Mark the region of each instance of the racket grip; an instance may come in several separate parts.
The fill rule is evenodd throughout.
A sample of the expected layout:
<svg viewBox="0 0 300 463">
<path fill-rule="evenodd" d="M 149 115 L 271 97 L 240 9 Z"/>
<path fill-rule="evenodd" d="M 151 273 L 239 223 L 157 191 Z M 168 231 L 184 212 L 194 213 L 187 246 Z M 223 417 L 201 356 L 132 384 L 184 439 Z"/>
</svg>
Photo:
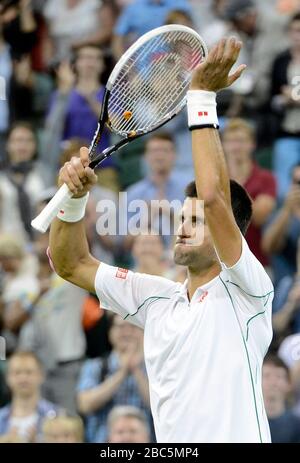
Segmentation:
<svg viewBox="0 0 300 463">
<path fill-rule="evenodd" d="M 54 196 L 46 206 L 36 218 L 32 220 L 31 224 L 33 228 L 42 233 L 45 233 L 53 220 L 56 217 L 60 210 L 65 204 L 68 199 L 72 197 L 72 192 L 68 188 L 66 184 L 63 184 L 59 189 Z"/>
</svg>

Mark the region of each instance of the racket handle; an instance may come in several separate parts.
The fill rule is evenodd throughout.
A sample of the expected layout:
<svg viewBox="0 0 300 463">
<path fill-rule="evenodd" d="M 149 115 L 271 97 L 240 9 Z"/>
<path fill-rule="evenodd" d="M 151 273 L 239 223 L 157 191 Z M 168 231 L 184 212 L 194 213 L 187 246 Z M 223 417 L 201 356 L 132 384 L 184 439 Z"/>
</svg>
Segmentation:
<svg viewBox="0 0 300 463">
<path fill-rule="evenodd" d="M 45 233 L 53 220 L 56 217 L 60 210 L 65 204 L 68 199 L 72 197 L 72 192 L 68 188 L 66 184 L 63 184 L 59 189 L 54 196 L 46 206 L 36 218 L 32 220 L 31 224 L 33 228 L 42 233 Z"/>
</svg>

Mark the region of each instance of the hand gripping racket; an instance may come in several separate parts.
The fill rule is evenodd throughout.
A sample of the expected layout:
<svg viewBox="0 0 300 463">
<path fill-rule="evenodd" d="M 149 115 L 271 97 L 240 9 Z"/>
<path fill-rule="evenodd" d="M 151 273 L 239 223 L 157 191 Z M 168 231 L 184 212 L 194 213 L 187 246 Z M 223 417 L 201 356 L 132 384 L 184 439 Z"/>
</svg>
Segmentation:
<svg viewBox="0 0 300 463">
<path fill-rule="evenodd" d="M 89 149 L 90 167 L 94 168 L 118 149 L 132 141 L 157 129 L 169 121 L 179 113 L 186 104 L 186 94 L 190 83 L 192 71 L 207 55 L 207 48 L 203 40 L 194 30 L 182 25 L 167 25 L 155 29 L 142 36 L 128 49 L 115 66 L 108 80 L 102 103 L 101 113 L 95 135 Z M 32 227 L 41 232 L 45 232 L 52 221 L 66 202 L 72 195 L 65 183 L 38 216 L 32 222 Z M 111 131 L 122 137 L 120 141 L 114 145 L 105 149 L 102 153 L 97 154 L 97 148 L 105 126 L 108 126 Z"/>
</svg>

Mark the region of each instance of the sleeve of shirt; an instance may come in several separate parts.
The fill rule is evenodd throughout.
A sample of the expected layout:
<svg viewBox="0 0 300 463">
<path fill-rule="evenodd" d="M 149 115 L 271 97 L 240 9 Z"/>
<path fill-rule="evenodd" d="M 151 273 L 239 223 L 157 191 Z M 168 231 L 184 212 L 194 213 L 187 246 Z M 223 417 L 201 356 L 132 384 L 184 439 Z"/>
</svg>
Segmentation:
<svg viewBox="0 0 300 463">
<path fill-rule="evenodd" d="M 265 310 L 270 307 L 274 296 L 274 288 L 271 280 L 261 263 L 258 260 L 251 251 L 244 237 L 242 235 L 242 253 L 240 258 L 236 264 L 229 268 L 223 263 L 221 262 L 223 271 L 222 273 L 225 278 L 225 282 L 229 292 L 233 292 L 235 295 L 239 295 L 245 300 L 245 304 L 242 304 L 243 310 L 254 314 Z"/>
<path fill-rule="evenodd" d="M 175 286 L 175 283 L 165 278 L 133 272 L 129 270 L 110 266 L 102 262 L 98 269 L 95 280 L 95 289 L 102 308 L 110 310 L 120 315 L 125 319 L 133 323 L 142 328 L 144 327 L 146 322 L 148 305 L 152 302 L 159 299 L 168 299 L 168 292 L 171 286 Z"/>
</svg>

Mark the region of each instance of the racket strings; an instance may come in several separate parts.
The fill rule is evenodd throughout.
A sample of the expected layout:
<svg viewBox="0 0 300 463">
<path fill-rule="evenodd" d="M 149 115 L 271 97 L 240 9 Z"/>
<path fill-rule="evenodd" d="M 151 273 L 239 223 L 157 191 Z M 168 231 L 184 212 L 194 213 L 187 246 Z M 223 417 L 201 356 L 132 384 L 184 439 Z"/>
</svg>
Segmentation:
<svg viewBox="0 0 300 463">
<path fill-rule="evenodd" d="M 149 41 L 128 60 L 117 79 L 113 87 L 109 103 L 109 117 L 113 129 L 122 134 L 137 130 L 147 131 L 158 124 L 168 114 L 174 112 L 185 104 L 184 96 L 190 81 L 191 73 L 195 66 L 203 60 L 204 52 L 202 46 L 196 38 L 185 32 L 169 32 L 156 37 Z M 133 117 L 124 118 L 124 113 L 129 111 Z"/>
<path fill-rule="evenodd" d="M 149 87 L 145 87 L 143 88 L 150 91 L 147 94 L 147 101 L 152 96 L 148 94 L 153 92 L 153 96 L 157 99 L 158 97 L 163 98 L 166 93 L 164 88 L 162 88 L 161 84 L 157 85 L 157 77 L 163 72 L 164 74 L 164 78 L 166 81 L 166 77 L 170 77 L 170 75 L 176 71 L 179 71 L 180 61 L 179 55 L 175 52 L 171 53 L 161 52 L 162 49 L 160 48 L 160 52 L 161 54 L 156 61 L 155 66 L 151 68 L 150 77 L 152 81 L 152 85 Z M 131 83 L 129 88 L 129 92 L 127 92 L 128 102 L 130 104 L 134 104 L 138 95 L 137 94 L 135 85 L 137 81 L 141 82 L 145 81 L 146 75 L 149 69 L 149 66 L 144 66 L 144 72 L 137 75 Z M 177 69 L 171 68 L 168 76 L 164 71 L 163 65 L 171 62 L 177 60 Z M 150 50 L 146 50 L 147 53 L 152 52 L 151 48 L 157 50 L 160 46 L 165 45 L 161 39 L 160 44 L 156 43 L 153 39 L 152 47 L 151 45 Z M 123 104 L 124 92 L 126 85 L 120 85 L 119 96 L 122 94 L 122 102 Z M 121 130 L 123 130 L 131 124 L 126 121 L 122 125 Z M 178 39 L 182 39 L 183 34 L 180 32 Z M 153 85 L 153 79 L 156 79 L 156 85 Z M 131 68 L 134 60 L 131 60 Z M 158 94 L 161 89 L 161 95 Z M 145 54 L 145 50 L 143 50 L 143 54 Z M 149 75 L 148 78 L 149 81 Z"/>
</svg>

